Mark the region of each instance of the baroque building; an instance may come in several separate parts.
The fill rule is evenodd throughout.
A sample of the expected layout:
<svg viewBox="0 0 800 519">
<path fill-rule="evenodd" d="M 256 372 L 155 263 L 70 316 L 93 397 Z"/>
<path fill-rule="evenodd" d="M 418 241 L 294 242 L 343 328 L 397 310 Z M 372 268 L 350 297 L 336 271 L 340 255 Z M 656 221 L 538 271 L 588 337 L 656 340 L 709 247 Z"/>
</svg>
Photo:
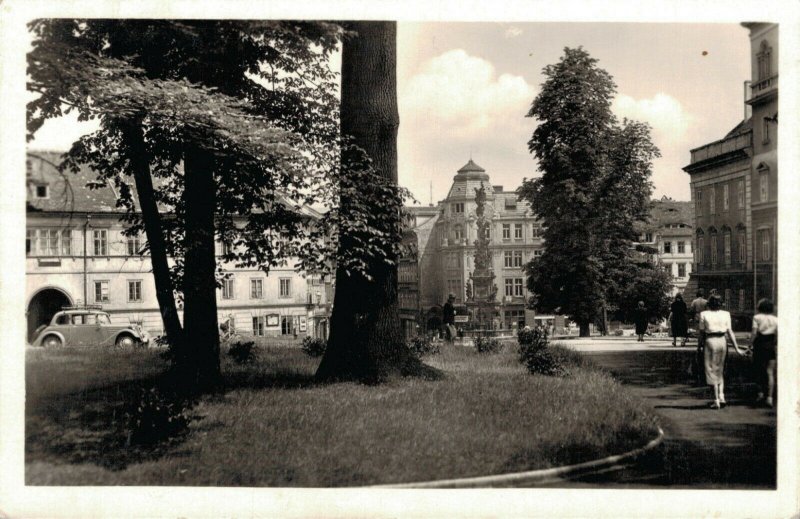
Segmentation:
<svg viewBox="0 0 800 519">
<path fill-rule="evenodd" d="M 691 163 L 683 168 L 690 176 L 690 184 L 695 213 L 695 266 L 686 290 L 692 292 L 699 288 L 708 293 L 714 289 L 722 296 L 725 306 L 732 314 L 736 329 L 747 329 L 758 299 L 764 297 L 777 298 L 777 272 L 776 251 L 777 229 L 777 168 L 778 28 L 776 24 L 744 23 L 750 32 L 752 72 L 751 80 L 745 82 L 745 118 L 722 139 L 691 150 Z"/>
<path fill-rule="evenodd" d="M 418 290 L 421 319 L 430 330 L 437 327 L 436 312 L 452 293 L 459 307 L 465 304 L 470 275 L 474 270 L 475 243 L 477 239 L 476 204 L 476 191 L 483 186 L 486 191 L 486 214 L 489 221 L 489 248 L 497 292 L 498 316 L 494 326 L 504 329 L 515 329 L 526 325 L 526 304 L 529 297 L 524 266 L 542 248 L 541 226 L 526 202 L 519 200 L 515 191 L 508 191 L 499 185 L 493 185 L 487 172 L 471 159 L 455 175 L 447 196 L 434 207 L 423 208 L 411 207 L 406 209 L 412 217 L 409 226 L 418 235 L 417 260 L 419 269 Z M 529 313 L 527 324 L 532 324 L 532 317 Z"/>
<path fill-rule="evenodd" d="M 125 210 L 116 206 L 117 194 L 111 185 L 97 183 L 95 173 L 86 166 L 75 174 L 58 172 L 59 152 L 29 152 L 27 164 L 26 259 L 26 309 L 28 336 L 39 326 L 46 323 L 64 306 L 81 305 L 98 305 L 111 314 L 112 322 L 141 324 L 152 336 L 161 335 L 163 327 L 157 302 L 149 255 L 139 253 L 145 243 L 145 236 L 125 236 L 126 226 L 120 220 Z M 304 277 L 290 265 L 271 269 L 268 275 L 256 268 L 239 268 L 225 263 L 224 270 L 227 276 L 218 291 L 217 303 L 220 322 L 230 320 L 239 334 L 260 337 L 326 337 L 333 293 L 330 278 L 313 275 Z M 310 218 L 320 217 L 313 209 L 304 208 L 304 214 Z M 223 244 L 217 243 L 218 262 L 222 260 Z"/>
</svg>

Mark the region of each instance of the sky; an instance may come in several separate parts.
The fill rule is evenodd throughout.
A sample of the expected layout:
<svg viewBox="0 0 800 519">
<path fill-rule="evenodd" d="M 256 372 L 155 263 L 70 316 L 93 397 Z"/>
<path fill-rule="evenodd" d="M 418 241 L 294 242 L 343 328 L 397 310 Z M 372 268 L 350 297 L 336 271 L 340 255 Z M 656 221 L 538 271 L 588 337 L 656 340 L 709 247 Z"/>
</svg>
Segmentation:
<svg viewBox="0 0 800 519">
<path fill-rule="evenodd" d="M 566 47 L 583 46 L 614 79 L 618 87 L 612 110 L 619 116 L 646 122 L 652 127 L 652 137 L 662 156 L 653 162 L 654 196 L 689 200 L 689 176 L 680 169 L 689 162 L 689 150 L 721 138 L 743 118 L 743 83 L 750 75 L 748 31 L 737 24 L 574 23 L 466 23 L 444 22 L 417 23 L 399 22 L 398 27 L 398 101 L 400 120 L 398 147 L 399 184 L 409 188 L 418 202 L 426 205 L 444 198 L 457 170 L 471 158 L 486 170 L 494 184 L 513 191 L 524 180 L 538 175 L 536 163 L 526 147 L 537 121 L 525 116 L 544 79 L 541 72 L 546 65 L 557 63 Z M 30 145 L 32 149 L 66 150 L 77 137 L 95 128 L 67 117 L 47 122 Z"/>
</svg>

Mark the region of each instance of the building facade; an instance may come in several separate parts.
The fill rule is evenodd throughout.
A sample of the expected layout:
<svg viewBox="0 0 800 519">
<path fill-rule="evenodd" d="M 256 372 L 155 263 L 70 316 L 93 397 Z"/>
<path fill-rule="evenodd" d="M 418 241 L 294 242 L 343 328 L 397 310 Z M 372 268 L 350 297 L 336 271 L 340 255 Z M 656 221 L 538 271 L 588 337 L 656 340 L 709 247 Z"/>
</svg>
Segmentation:
<svg viewBox="0 0 800 519">
<path fill-rule="evenodd" d="M 495 275 L 499 316 L 497 326 L 503 329 L 515 329 L 526 324 L 526 304 L 529 298 L 524 265 L 542 249 L 541 226 L 526 202 L 519 200 L 515 191 L 505 191 L 502 186 L 493 185 L 486 171 L 470 159 L 455 175 L 447 196 L 434 207 L 424 208 L 407 208 L 413 216 L 413 224 L 420 234 L 418 253 L 420 310 L 427 327 L 433 329 L 437 326 L 437 311 L 451 293 L 455 296 L 457 306 L 464 305 L 466 298 L 467 284 L 474 267 L 475 242 L 477 238 L 475 193 L 483 185 L 487 193 L 486 214 L 491 219 L 490 232 L 490 249 L 492 257 L 492 268 Z M 530 323 L 534 317 L 528 311 Z"/>
<path fill-rule="evenodd" d="M 733 314 L 735 327 L 746 330 L 758 299 L 764 297 L 777 298 L 777 266 L 776 251 L 777 229 L 777 69 L 778 29 L 776 24 L 746 23 L 745 27 L 750 30 L 752 70 L 752 79 L 746 83 L 745 118 L 722 139 L 691 150 L 691 163 L 683 168 L 690 176 L 690 184 L 695 213 L 695 266 L 687 290 L 703 289 L 706 294 L 715 289 L 722 297 L 725 307 Z"/>
<path fill-rule="evenodd" d="M 63 306 L 88 304 L 99 305 L 118 323 L 139 323 L 153 336 L 161 335 L 163 329 L 148 255 L 139 253 L 145 243 L 145 236 L 125 236 L 125 223 L 119 221 L 125 210 L 116 207 L 117 194 L 113 186 L 97 184 L 95 172 L 86 167 L 75 173 L 59 173 L 56 168 L 60 154 L 52 152 L 29 152 L 27 167 L 26 272 L 26 312 L 29 337 L 38 326 L 48 323 L 53 314 Z M 329 277 L 300 275 L 291 265 L 270 270 L 269 276 L 262 271 L 225 265 L 224 270 L 227 276 L 218 292 L 218 312 L 220 321 L 231 320 L 239 334 L 260 337 L 327 337 L 333 291 Z M 223 244 L 217 246 L 218 261 L 222 262 Z M 316 216 L 309 209 L 309 217 Z"/>
<path fill-rule="evenodd" d="M 651 200 L 650 205 L 650 217 L 648 222 L 639 226 L 640 235 L 639 250 L 646 250 L 652 254 L 653 261 L 659 263 L 671 273 L 673 280 L 672 295 L 684 292 L 693 270 L 694 252 L 694 234 L 693 230 L 694 218 L 694 210 L 691 202 L 673 200 L 667 197 L 663 197 L 659 200 Z"/>
</svg>

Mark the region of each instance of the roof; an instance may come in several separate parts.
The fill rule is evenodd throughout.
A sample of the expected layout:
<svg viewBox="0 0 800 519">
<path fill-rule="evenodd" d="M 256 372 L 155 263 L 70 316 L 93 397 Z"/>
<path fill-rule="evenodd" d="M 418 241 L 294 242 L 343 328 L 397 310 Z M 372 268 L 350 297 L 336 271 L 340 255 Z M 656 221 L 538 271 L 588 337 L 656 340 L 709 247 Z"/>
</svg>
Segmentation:
<svg viewBox="0 0 800 519">
<path fill-rule="evenodd" d="M 663 198 L 660 200 L 651 200 L 650 205 L 650 226 L 660 228 L 666 225 L 683 223 L 691 228 L 694 224 L 694 208 L 692 202 L 688 201 L 677 201 L 667 198 Z"/>
<path fill-rule="evenodd" d="M 109 213 L 126 213 L 126 208 L 117 206 L 118 194 L 112 183 L 98 181 L 97 172 L 85 164 L 80 164 L 78 172 L 67 171 L 62 173 L 57 169 L 62 160 L 63 152 L 53 151 L 28 151 L 28 162 L 26 176 L 27 185 L 45 185 L 49 186 L 49 196 L 45 198 L 35 198 L 31 189 L 27 194 L 27 211 L 32 212 Z M 122 179 L 130 187 L 134 206 L 138 209 L 138 197 L 134 180 L 130 177 Z M 302 214 L 316 219 L 321 217 L 320 211 L 305 205 L 301 210 Z M 162 185 L 164 180 L 157 177 L 153 179 L 155 189 Z M 281 200 L 284 205 L 290 208 L 294 205 L 282 196 Z M 168 212 L 169 208 L 161 205 L 160 212 Z"/>
<path fill-rule="evenodd" d="M 724 138 L 728 138 L 737 135 L 745 133 L 752 129 L 752 118 L 748 118 L 738 123 L 732 130 L 731 130 L 726 134 Z"/>
<path fill-rule="evenodd" d="M 464 166 L 458 170 L 458 173 L 477 172 L 485 172 L 485 169 L 484 169 L 478 165 L 470 158 L 468 162 Z"/>
</svg>

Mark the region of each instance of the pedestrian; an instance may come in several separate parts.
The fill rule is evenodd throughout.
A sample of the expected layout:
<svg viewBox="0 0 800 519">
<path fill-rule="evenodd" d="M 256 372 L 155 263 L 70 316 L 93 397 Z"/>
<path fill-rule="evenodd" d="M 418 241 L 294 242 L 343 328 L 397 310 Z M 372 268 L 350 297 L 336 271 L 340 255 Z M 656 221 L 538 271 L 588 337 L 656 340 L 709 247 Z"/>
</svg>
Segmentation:
<svg viewBox="0 0 800 519">
<path fill-rule="evenodd" d="M 758 401 L 762 400 L 766 395 L 765 404 L 773 408 L 773 403 L 776 378 L 776 357 L 778 324 L 777 318 L 774 314 L 774 303 L 768 299 L 761 299 L 757 306 L 757 312 L 753 318 L 751 339 L 752 339 L 753 360 L 759 386 Z"/>
<path fill-rule="evenodd" d="M 682 338 L 681 346 L 686 346 L 688 332 L 687 313 L 687 307 L 684 301 L 681 293 L 677 293 L 673 302 L 671 305 L 669 318 L 673 340 L 672 345 L 676 346 L 677 336 Z"/>
<path fill-rule="evenodd" d="M 644 342 L 644 336 L 647 332 L 648 322 L 647 310 L 643 301 L 639 301 L 637 307 L 634 311 L 635 332 L 638 337 L 637 342 Z"/>
<path fill-rule="evenodd" d="M 721 309 L 722 301 L 719 295 L 714 294 L 708 298 L 708 309 L 700 314 L 698 325 L 704 345 L 704 366 L 706 383 L 713 387 L 714 401 L 711 406 L 714 410 L 726 405 L 724 390 L 724 368 L 727 351 L 727 338 L 732 342 L 737 352 L 744 355 L 746 351 L 740 350 L 732 329 L 730 313 Z"/>
<path fill-rule="evenodd" d="M 443 321 L 445 337 L 448 342 L 454 342 L 456 332 L 455 327 L 455 309 L 453 303 L 455 301 L 455 297 L 453 294 L 449 294 L 447 302 L 443 305 Z"/>
</svg>

